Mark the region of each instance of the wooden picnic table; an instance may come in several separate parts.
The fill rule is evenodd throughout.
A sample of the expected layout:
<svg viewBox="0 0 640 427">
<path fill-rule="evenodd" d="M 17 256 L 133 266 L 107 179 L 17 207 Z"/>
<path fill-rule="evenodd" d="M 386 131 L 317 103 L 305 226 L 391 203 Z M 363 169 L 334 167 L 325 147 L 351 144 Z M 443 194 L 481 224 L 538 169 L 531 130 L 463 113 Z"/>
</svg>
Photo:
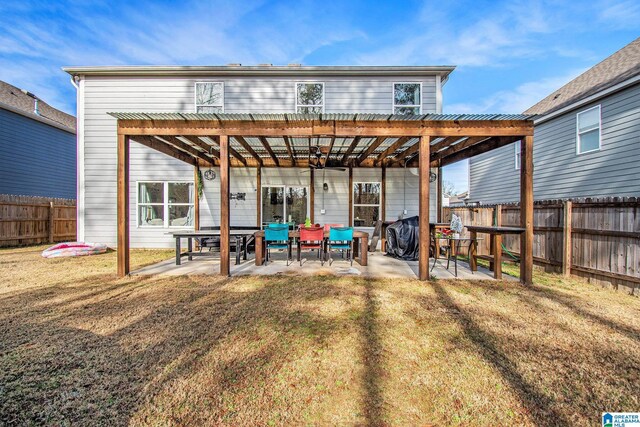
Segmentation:
<svg viewBox="0 0 640 427">
<path fill-rule="evenodd" d="M 354 252 L 354 260 L 357 256 L 361 266 L 367 266 L 368 260 L 368 241 L 369 235 L 367 232 L 354 230 L 353 232 L 354 244 L 353 248 Z M 255 241 L 255 265 L 263 265 L 265 252 L 264 238 L 264 230 L 261 230 L 254 233 Z M 293 231 L 289 230 L 289 239 L 298 239 L 300 234 L 297 230 Z M 323 232 L 325 240 L 329 238 L 329 230 Z"/>
<path fill-rule="evenodd" d="M 490 262 L 490 269 L 493 270 L 495 279 L 502 279 L 501 261 L 502 257 L 502 236 L 508 234 L 521 234 L 527 231 L 523 228 L 517 227 L 491 226 L 475 226 L 471 225 L 466 227 L 470 233 L 470 238 L 477 239 L 477 233 L 490 234 L 490 239 L 491 255 L 478 256 L 475 245 L 470 246 L 469 261 L 470 267 L 472 271 L 477 271 L 477 258 L 486 259 Z"/>
<path fill-rule="evenodd" d="M 187 256 L 190 262 L 193 256 L 200 256 L 209 255 L 208 251 L 205 253 L 193 250 L 193 238 L 220 237 L 220 230 L 177 230 L 169 233 L 176 239 L 176 250 L 175 261 L 176 265 L 181 265 L 181 258 Z M 241 253 L 245 261 L 247 258 L 247 248 L 249 239 L 256 230 L 256 228 L 247 228 L 245 229 L 230 229 L 230 236 L 235 238 L 236 265 L 240 263 Z M 181 252 L 181 238 L 187 238 L 187 252 Z"/>
</svg>

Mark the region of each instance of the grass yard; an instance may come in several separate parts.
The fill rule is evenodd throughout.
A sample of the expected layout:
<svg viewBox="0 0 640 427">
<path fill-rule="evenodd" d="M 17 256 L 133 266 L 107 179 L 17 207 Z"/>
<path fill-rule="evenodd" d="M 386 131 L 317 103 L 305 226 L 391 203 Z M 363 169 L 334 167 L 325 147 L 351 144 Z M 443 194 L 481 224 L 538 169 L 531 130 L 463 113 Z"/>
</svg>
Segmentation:
<svg viewBox="0 0 640 427">
<path fill-rule="evenodd" d="M 115 253 L 76 259 L 43 260 L 39 255 L 43 247 L 0 250 L 0 424 L 103 425 L 451 425 L 599 425 L 601 411 L 640 411 L 640 302 L 638 298 L 540 272 L 532 289 L 505 282 L 367 280 L 349 277 L 258 277 L 231 279 L 214 277 L 115 278 Z M 170 257 L 167 251 L 132 251 L 133 268 Z"/>
</svg>

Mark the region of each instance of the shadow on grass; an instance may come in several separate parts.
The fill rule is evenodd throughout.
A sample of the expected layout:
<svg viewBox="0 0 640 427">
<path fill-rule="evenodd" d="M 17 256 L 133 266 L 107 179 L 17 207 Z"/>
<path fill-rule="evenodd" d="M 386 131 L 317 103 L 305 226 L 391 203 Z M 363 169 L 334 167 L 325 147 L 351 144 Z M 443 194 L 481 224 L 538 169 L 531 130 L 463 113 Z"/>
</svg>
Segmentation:
<svg viewBox="0 0 640 427">
<path fill-rule="evenodd" d="M 364 414 L 368 425 L 384 425 L 383 400 L 380 381 L 383 362 L 382 357 L 382 345 L 378 329 L 378 314 L 379 310 L 378 303 L 374 294 L 374 281 L 365 279 L 363 284 L 364 286 L 364 309 L 363 314 L 360 320 L 361 338 L 361 357 L 363 364 L 363 375 L 362 377 L 363 389 Z"/>
<path fill-rule="evenodd" d="M 148 422 L 172 418 L 175 423 L 206 424 L 218 419 L 233 424 L 266 424 L 274 407 L 254 407 L 251 416 L 214 406 L 210 411 L 180 413 L 183 403 L 178 396 L 163 411 L 148 403 L 164 393 L 171 384 L 194 375 L 202 368 L 203 359 L 211 353 L 230 357 L 219 367 L 223 375 L 210 384 L 217 392 L 240 396 L 262 384 L 270 388 L 285 364 L 312 348 L 322 348 L 345 329 L 344 320 L 315 315 L 299 308 L 301 304 L 330 297 L 349 297 L 349 291 L 335 288 L 329 279 L 301 282 L 285 278 L 275 278 L 266 283 L 262 282 L 247 290 L 235 289 L 238 279 L 210 277 L 199 281 L 181 277 L 180 285 L 172 286 L 174 281 L 132 279 L 121 283 L 108 282 L 74 298 L 73 292 L 84 291 L 75 287 L 37 289 L 0 301 L 0 310 L 12 310 L 16 315 L 0 319 L 0 330 L 7 331 L 0 343 L 0 382 L 4 396 L 0 401 L 0 424 L 99 424 L 103 423 L 128 424 L 142 410 Z M 365 297 L 365 311 L 361 324 L 365 353 L 366 418 L 370 424 L 380 424 L 381 399 L 377 375 L 380 358 L 380 345 L 375 326 L 376 306 L 369 283 Z M 258 354 L 226 353 L 231 338 L 243 336 L 261 346 Z M 277 423 L 299 422 L 299 412 L 290 411 L 281 416 Z M 43 302 L 42 292 L 52 297 L 63 297 L 65 301 Z M 93 325 L 103 324 L 107 333 L 95 333 Z M 13 310 L 23 307 L 32 307 L 37 303 L 37 310 Z M 262 338 L 259 331 L 268 331 L 268 338 Z M 130 291 L 126 286 L 139 288 L 140 292 Z M 150 287 L 155 288 L 153 293 L 145 292 Z"/>
<path fill-rule="evenodd" d="M 567 308 L 580 317 L 597 323 L 609 329 L 614 332 L 624 335 L 630 339 L 640 342 L 640 330 L 627 325 L 621 324 L 605 317 L 594 313 L 581 307 L 571 298 L 551 288 L 538 286 L 535 289 L 535 295 L 537 296 L 559 304 Z M 621 294 L 620 298 L 625 298 Z"/>
<path fill-rule="evenodd" d="M 553 401 L 525 379 L 518 371 L 517 367 L 501 349 L 495 343 L 495 339 L 485 331 L 458 305 L 454 301 L 440 284 L 431 282 L 440 303 L 451 313 L 456 313 L 450 316 L 460 324 L 466 337 L 474 344 L 479 354 L 508 382 L 520 401 L 527 409 L 531 416 L 532 421 L 538 425 L 543 426 L 553 425 L 560 426 L 571 425 L 564 415 L 553 409 Z"/>
</svg>

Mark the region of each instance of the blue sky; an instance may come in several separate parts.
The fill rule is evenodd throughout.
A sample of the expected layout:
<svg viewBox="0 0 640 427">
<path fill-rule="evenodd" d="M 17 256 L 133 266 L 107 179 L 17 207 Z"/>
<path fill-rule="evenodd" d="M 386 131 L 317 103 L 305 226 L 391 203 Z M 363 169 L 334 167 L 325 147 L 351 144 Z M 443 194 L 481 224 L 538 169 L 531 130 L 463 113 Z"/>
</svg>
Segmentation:
<svg viewBox="0 0 640 427">
<path fill-rule="evenodd" d="M 275 64 L 300 63 L 310 65 L 458 65 L 444 89 L 444 110 L 451 113 L 520 112 L 640 35 L 640 0 L 546 1 L 323 1 L 154 1 L 51 1 L 5 0 L 0 3 L 0 79 L 31 91 L 52 105 L 70 113 L 75 113 L 75 91 L 60 68 L 67 65 L 170 64 L 215 65 L 239 62 L 243 64 L 271 63 Z M 461 162 L 447 168 L 444 175 L 461 191 L 467 187 L 467 163 Z"/>
</svg>

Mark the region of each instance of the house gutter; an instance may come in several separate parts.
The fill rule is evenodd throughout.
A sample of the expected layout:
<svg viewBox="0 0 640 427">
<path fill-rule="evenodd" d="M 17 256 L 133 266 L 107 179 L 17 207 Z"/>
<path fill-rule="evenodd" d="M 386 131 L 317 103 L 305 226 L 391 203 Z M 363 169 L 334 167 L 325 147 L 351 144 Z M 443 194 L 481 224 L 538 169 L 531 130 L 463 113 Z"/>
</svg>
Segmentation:
<svg viewBox="0 0 640 427">
<path fill-rule="evenodd" d="M 156 75 L 167 76 L 294 76 L 308 75 L 341 76 L 347 75 L 360 76 L 419 76 L 427 74 L 434 74 L 442 76 L 445 82 L 449 74 L 454 70 L 456 66 L 307 66 L 272 66 L 268 65 L 254 66 L 228 65 L 230 66 L 136 66 L 62 67 L 64 71 L 72 75 L 101 76 L 152 76 Z"/>
</svg>

